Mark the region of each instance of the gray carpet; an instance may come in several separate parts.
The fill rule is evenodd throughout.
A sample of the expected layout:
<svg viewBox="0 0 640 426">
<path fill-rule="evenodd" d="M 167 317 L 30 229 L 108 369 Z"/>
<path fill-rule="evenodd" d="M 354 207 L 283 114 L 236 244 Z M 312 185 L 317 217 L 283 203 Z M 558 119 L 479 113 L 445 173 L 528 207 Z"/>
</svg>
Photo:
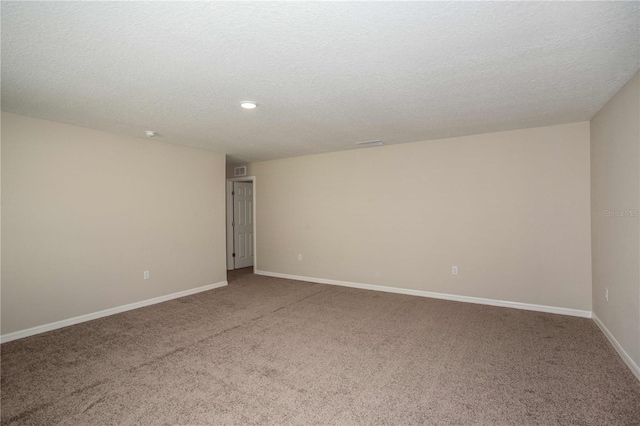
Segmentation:
<svg viewBox="0 0 640 426">
<path fill-rule="evenodd" d="M 1 345 L 2 425 L 215 424 L 324 424 L 622 425 L 640 424 L 640 385 L 591 320 L 571 317 L 369 291 L 256 276 L 246 271 L 235 271 L 226 287 Z"/>
</svg>

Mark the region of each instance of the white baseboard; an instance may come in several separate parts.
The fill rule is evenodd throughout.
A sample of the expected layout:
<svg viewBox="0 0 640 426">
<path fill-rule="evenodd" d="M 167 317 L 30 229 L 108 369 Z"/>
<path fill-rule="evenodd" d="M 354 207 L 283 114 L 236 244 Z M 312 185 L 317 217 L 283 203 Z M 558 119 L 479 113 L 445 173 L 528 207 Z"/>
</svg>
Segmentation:
<svg viewBox="0 0 640 426">
<path fill-rule="evenodd" d="M 3 343 L 69 326 L 88 321 L 139 308 L 171 300 L 229 285 L 227 281 L 212 284 L 146 300 L 104 310 L 71 318 L 7 334 L 0 336 L 0 343 Z"/>
<path fill-rule="evenodd" d="M 275 277 L 317 283 L 335 285 L 370 290 L 433 298 L 454 301 L 487 305 L 558 314 L 588 318 L 591 318 L 591 311 L 542 305 L 524 303 L 474 297 L 441 293 L 384 286 L 342 281 L 336 280 L 292 275 L 265 271 L 256 270 L 254 274 Z"/>
<path fill-rule="evenodd" d="M 616 350 L 623 360 L 631 370 L 635 376 L 640 382 L 640 368 L 628 354 L 623 348 L 604 324 L 594 313 L 592 317 L 594 321 Z"/>
</svg>

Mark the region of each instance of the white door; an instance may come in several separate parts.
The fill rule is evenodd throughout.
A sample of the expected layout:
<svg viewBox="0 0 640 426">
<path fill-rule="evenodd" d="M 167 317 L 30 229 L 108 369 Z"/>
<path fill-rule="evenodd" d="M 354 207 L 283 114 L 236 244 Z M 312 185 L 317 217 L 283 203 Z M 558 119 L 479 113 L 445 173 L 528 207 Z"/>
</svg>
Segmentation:
<svg viewBox="0 0 640 426">
<path fill-rule="evenodd" d="M 233 182 L 233 204 L 234 208 L 233 217 L 234 249 L 234 269 L 252 266 L 254 262 L 253 233 L 253 182 Z"/>
</svg>

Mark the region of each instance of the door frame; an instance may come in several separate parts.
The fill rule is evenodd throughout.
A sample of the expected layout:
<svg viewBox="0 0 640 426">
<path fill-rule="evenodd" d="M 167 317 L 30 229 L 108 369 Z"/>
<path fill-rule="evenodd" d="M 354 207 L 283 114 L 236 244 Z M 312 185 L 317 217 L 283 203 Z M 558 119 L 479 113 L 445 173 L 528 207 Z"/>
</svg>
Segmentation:
<svg viewBox="0 0 640 426">
<path fill-rule="evenodd" d="M 234 268 L 233 249 L 234 239 L 232 222 L 233 224 L 233 197 L 232 193 L 233 189 L 233 182 L 252 182 L 253 186 L 253 239 L 254 259 L 253 268 L 254 274 L 257 269 L 257 245 L 256 206 L 256 180 L 255 176 L 247 176 L 249 177 L 227 178 L 226 181 L 226 246 L 227 270 L 233 270 Z"/>
</svg>

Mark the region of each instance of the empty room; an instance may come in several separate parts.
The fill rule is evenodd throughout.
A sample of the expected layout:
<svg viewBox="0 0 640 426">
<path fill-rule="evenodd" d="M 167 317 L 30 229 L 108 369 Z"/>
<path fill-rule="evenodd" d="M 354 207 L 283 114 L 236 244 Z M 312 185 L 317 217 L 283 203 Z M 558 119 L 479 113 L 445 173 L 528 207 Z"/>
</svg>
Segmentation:
<svg viewBox="0 0 640 426">
<path fill-rule="evenodd" d="M 354 425 L 640 425 L 640 2 L 131 2 L 1 1 L 1 141 L 0 424 L 5 425 L 225 425 L 229 424 Z"/>
</svg>

